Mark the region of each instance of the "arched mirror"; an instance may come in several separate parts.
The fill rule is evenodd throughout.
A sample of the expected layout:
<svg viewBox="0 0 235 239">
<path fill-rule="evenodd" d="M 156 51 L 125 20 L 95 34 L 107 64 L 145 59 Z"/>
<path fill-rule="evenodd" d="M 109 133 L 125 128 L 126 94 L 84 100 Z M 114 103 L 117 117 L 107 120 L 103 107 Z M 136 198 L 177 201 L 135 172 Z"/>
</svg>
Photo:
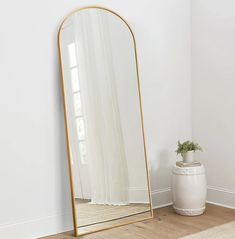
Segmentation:
<svg viewBox="0 0 235 239">
<path fill-rule="evenodd" d="M 77 236 L 109 228 L 147 219 L 152 217 L 152 209 L 144 133 L 137 60 L 135 39 L 129 25 L 117 14 L 112 11 L 98 7 L 90 7 L 76 10 L 66 18 L 62 24 L 59 33 L 59 47 L 63 81 L 64 104 L 70 174 L 75 232 Z"/>
</svg>

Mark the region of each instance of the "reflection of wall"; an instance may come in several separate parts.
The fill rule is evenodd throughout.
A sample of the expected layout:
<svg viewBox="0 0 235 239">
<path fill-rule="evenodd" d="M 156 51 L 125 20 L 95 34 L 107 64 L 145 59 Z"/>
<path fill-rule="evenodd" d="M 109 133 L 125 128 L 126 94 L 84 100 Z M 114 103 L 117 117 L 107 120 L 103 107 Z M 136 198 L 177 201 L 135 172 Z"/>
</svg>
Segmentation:
<svg viewBox="0 0 235 239">
<path fill-rule="evenodd" d="M 201 160 L 206 166 L 208 181 L 208 200 L 214 202 L 230 206 L 235 207 L 235 161 L 234 157 L 235 141 L 235 129 L 234 125 L 235 119 L 235 54 L 234 46 L 235 40 L 235 2 L 231 0 L 229 1 L 207 0 L 199 0 L 193 1 L 192 22 L 192 70 L 193 92 L 193 138 L 202 144 L 204 151 L 201 155 Z"/>
<path fill-rule="evenodd" d="M 71 152 L 72 172 L 73 176 L 74 192 L 75 198 L 90 199 L 90 181 L 88 175 L 88 170 L 87 165 L 83 164 L 81 160 L 79 148 L 78 132 L 76 119 L 74 97 L 71 76 L 71 69 L 70 67 L 68 46 L 72 43 L 75 44 L 74 41 L 75 40 L 74 35 L 74 31 L 73 27 L 72 22 L 65 22 L 63 29 L 63 33 L 61 36 L 61 41 L 63 44 L 62 52 L 64 71 L 64 80 L 65 84 L 64 85 L 66 93 L 67 101 L 66 105 L 67 105 L 68 128 L 69 130 L 69 138 L 71 146 Z M 76 52 L 74 52 L 74 53 L 76 57 Z M 76 77 L 76 83 L 78 80 Z M 74 66 L 77 67 L 79 66 Z"/>
<path fill-rule="evenodd" d="M 107 36 L 102 36 L 110 41 L 110 52 L 113 62 L 109 62 L 108 67 L 113 67 L 114 74 L 112 78 L 107 80 L 113 81 L 116 87 L 121 120 L 122 132 L 124 137 L 124 141 L 128 173 L 128 179 L 129 196 L 130 202 L 149 202 L 148 196 L 147 179 L 143 144 L 143 140 L 140 117 L 137 76 L 136 67 L 135 52 L 132 35 L 127 26 L 116 16 L 107 12 L 105 20 L 109 22 L 107 25 L 108 29 Z M 75 40 L 75 33 L 71 22 L 66 24 L 63 28 L 62 41 L 63 48 L 62 53 L 65 72 L 64 73 L 65 89 L 67 93 L 67 103 L 69 131 L 71 146 L 72 163 L 75 198 L 91 198 L 91 195 L 85 192 L 90 192 L 89 174 L 80 161 L 80 156 L 78 150 L 77 131 L 76 127 L 72 91 L 69 67 L 68 51 L 67 46 Z M 91 42 L 99 53 L 98 49 L 102 43 L 99 40 L 99 36 L 93 39 L 94 35 L 102 26 L 98 24 L 93 24 L 94 34 L 89 35 Z M 92 64 L 86 68 L 94 71 L 98 68 L 101 77 L 105 77 L 101 67 L 96 67 Z M 99 63 L 105 60 L 103 54 L 96 56 L 97 60 L 96 64 L 100 66 Z M 92 51 L 85 51 L 91 58 L 95 58 Z M 93 80 L 100 82 L 97 74 L 94 74 Z M 78 70 L 82 71 L 82 64 L 78 61 Z M 103 88 L 103 95 L 107 89 Z M 96 118 L 91 118 L 90 121 L 96 120 Z M 83 24 L 87 23 L 83 20 Z M 80 31 L 78 31 L 78 39 Z M 90 26 L 88 24 L 85 28 Z M 98 29 L 94 29 L 96 26 Z"/>
<path fill-rule="evenodd" d="M 138 91 L 138 86 L 134 44 L 132 35 L 125 23 L 116 16 L 107 12 L 106 18 L 108 30 L 106 38 L 110 40 L 110 53 L 112 56 L 112 60 L 109 64 L 114 73 L 113 78 L 109 79 L 109 80 L 114 82 L 118 96 L 118 101 L 121 120 L 122 132 L 123 133 L 129 181 L 127 181 L 129 190 L 130 197 L 129 195 L 130 202 L 149 202 L 148 194 L 147 179 L 141 123 L 140 116 L 141 118 Z M 69 68 L 69 62 L 67 49 L 67 45 L 75 40 L 74 32 L 71 22 L 70 24 L 66 22 L 66 27 L 63 28 L 62 40 L 64 48 L 63 51 L 63 59 L 65 72 L 64 73 L 65 87 L 67 94 L 68 102 L 69 120 L 68 118 L 70 141 L 73 146 L 71 148 L 71 152 L 73 156 L 73 166 L 72 164 L 74 182 L 75 196 L 80 199 L 84 195 L 88 198 L 90 198 L 86 192 L 90 191 L 90 185 L 88 182 L 88 172 L 81 163 L 79 153 L 76 149 L 78 148 L 77 135 L 72 94 L 71 83 Z M 101 44 L 96 37 L 93 42 L 93 34 L 90 35 L 90 39 L 97 49 Z M 97 56 L 97 64 L 103 61 L 103 54 Z M 88 68 L 89 69 L 95 71 L 96 69 L 92 63 Z M 86 51 L 86 54 L 90 54 L 93 59 L 95 57 L 90 51 Z M 93 24 L 93 29 L 96 33 L 95 27 L 101 27 L 97 24 Z M 99 80 L 95 73 L 93 79 L 97 81 Z M 101 76 L 103 76 L 101 67 L 98 67 Z M 80 72 L 82 69 L 82 65 L 78 62 Z M 97 120 L 94 118 L 89 121 Z M 105 93 L 105 87 L 102 92 Z"/>
<path fill-rule="evenodd" d="M 148 196 L 147 179 L 144 150 L 141 122 L 140 116 L 141 117 L 138 93 L 138 87 L 134 45 L 131 33 L 123 22 L 123 28 L 120 27 L 120 31 L 110 28 L 110 34 L 112 46 L 112 50 L 113 62 L 116 80 L 116 85 L 118 97 L 120 114 L 122 126 L 122 131 L 124 140 L 128 171 L 130 199 L 131 202 L 149 202 Z M 109 18 L 109 26 L 117 24 L 118 18 Z"/>
</svg>

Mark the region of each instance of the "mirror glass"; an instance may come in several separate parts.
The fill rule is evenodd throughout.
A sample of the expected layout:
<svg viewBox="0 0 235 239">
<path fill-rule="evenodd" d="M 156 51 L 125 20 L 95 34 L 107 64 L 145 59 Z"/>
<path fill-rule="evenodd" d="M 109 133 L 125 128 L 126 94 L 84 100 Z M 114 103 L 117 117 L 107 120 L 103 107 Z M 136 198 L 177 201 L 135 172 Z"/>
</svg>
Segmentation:
<svg viewBox="0 0 235 239">
<path fill-rule="evenodd" d="M 70 15 L 62 24 L 59 34 L 59 44 L 62 68 L 67 136 L 70 162 L 76 231 L 79 235 L 152 217 L 152 212 L 149 188 L 148 175 L 142 120 L 135 40 L 129 27 L 123 19 L 115 13 L 105 9 L 92 7 L 79 10 Z"/>
</svg>

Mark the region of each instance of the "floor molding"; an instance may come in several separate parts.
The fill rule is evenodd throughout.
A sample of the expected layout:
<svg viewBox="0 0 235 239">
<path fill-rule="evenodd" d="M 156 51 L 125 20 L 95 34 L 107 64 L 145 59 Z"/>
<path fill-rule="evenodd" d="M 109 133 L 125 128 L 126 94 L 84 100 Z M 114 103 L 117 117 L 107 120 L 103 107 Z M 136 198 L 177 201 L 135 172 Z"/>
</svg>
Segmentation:
<svg viewBox="0 0 235 239">
<path fill-rule="evenodd" d="M 152 191 L 152 196 L 153 208 L 159 208 L 167 206 L 172 205 L 172 196 L 171 187 L 167 187 L 167 188 L 155 190 Z"/>
<path fill-rule="evenodd" d="M 172 206 L 173 204 L 173 202 L 171 202 L 169 203 L 156 206 L 153 206 L 153 209 L 158 209 L 163 208 L 168 206 Z"/>
<path fill-rule="evenodd" d="M 225 188 L 213 186 L 209 186 L 208 184 L 207 191 L 207 202 L 213 204 L 229 208 L 235 209 L 235 191 L 230 190 Z"/>
<path fill-rule="evenodd" d="M 210 201 L 207 200 L 206 202 L 210 204 L 212 204 L 218 206 L 225 207 L 223 208 L 235 209 L 235 207 L 229 206 L 224 204 L 218 203 L 217 203 Z"/>
<path fill-rule="evenodd" d="M 207 190 L 207 201 L 208 203 L 232 209 L 235 209 L 235 191 L 230 190 L 225 188 L 213 186 L 208 185 Z M 163 207 L 172 205 L 173 204 L 172 200 L 172 196 L 171 187 L 169 187 L 164 189 L 154 190 L 152 191 L 153 207 L 155 209 Z"/>
<path fill-rule="evenodd" d="M 66 231 L 73 230 L 72 221 L 72 214 L 68 212 L 69 213 L 59 213 L 54 215 L 50 215 L 46 217 L 33 220 L 26 221 L 0 225 L 0 232 L 1 238 L 33 239 Z M 235 209 L 235 192 L 231 190 L 224 188 L 212 186 L 208 186 L 208 192 L 207 201 L 208 203 L 232 209 Z M 161 208 L 172 205 L 172 192 L 171 187 L 155 190 L 152 191 L 153 209 Z"/>
<path fill-rule="evenodd" d="M 62 232 L 67 231 L 73 230 L 72 221 L 72 213 L 57 213 L 59 214 L 50 215 L 45 217 L 32 220 L 29 220 L 12 223 L 4 224 L 0 225 L 0 232 L 1 238 L 6 238 L 29 239 L 33 239 Z"/>
</svg>

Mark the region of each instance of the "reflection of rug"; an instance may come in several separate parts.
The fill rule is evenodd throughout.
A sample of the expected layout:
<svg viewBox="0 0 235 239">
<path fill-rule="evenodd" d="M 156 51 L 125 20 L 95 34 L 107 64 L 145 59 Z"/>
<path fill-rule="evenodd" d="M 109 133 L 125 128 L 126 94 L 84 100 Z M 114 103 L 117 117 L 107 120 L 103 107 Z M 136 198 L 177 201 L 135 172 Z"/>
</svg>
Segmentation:
<svg viewBox="0 0 235 239">
<path fill-rule="evenodd" d="M 180 239 L 235 239 L 235 221 L 233 221 L 222 225 L 211 228 L 201 232 L 183 237 Z"/>
<path fill-rule="evenodd" d="M 89 225 L 94 223 L 107 221 L 125 217 L 145 212 L 150 210 L 150 206 L 147 204 L 133 204 L 120 206 L 106 205 L 93 204 L 85 203 L 76 203 L 77 214 L 78 218 L 78 225 L 80 226 L 85 225 Z"/>
</svg>

